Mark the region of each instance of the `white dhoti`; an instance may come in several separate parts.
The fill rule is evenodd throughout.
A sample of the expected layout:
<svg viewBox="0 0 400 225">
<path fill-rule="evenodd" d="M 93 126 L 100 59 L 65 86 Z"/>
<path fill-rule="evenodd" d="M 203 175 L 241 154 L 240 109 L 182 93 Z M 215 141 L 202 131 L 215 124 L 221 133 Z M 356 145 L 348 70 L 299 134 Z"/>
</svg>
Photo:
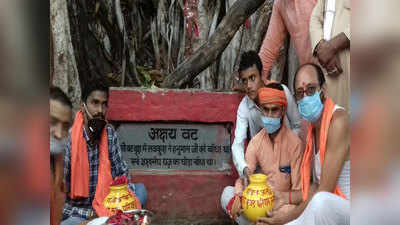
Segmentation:
<svg viewBox="0 0 400 225">
<path fill-rule="evenodd" d="M 223 192 L 221 196 L 221 205 L 224 211 L 228 214 L 226 207 L 231 199 L 234 197 L 235 193 L 235 188 L 232 186 L 228 186 L 226 187 L 225 187 Z M 245 215 L 242 214 L 238 217 L 237 217 L 235 221 L 240 225 L 251 225 L 252 223 L 247 219 Z"/>
<path fill-rule="evenodd" d="M 297 219 L 286 224 L 287 225 L 350 225 L 350 201 L 342 198 L 332 193 L 326 192 L 317 192 L 313 197 L 303 212 Z"/>
</svg>

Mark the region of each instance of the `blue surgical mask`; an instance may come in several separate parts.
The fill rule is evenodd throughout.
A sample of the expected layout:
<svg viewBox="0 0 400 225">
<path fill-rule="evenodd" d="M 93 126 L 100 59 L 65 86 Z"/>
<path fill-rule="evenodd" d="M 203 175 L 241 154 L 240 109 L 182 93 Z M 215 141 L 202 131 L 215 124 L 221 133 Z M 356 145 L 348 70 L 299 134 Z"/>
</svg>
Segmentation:
<svg viewBox="0 0 400 225">
<path fill-rule="evenodd" d="M 302 99 L 298 101 L 298 109 L 301 116 L 306 120 L 313 123 L 317 121 L 320 117 L 322 113 L 323 107 L 323 105 L 320 98 L 320 93 L 318 90 L 314 95 L 310 96 L 307 96 Z"/>
<path fill-rule="evenodd" d="M 277 131 L 281 126 L 281 118 L 276 118 L 266 117 L 262 116 L 261 118 L 263 125 L 263 126 L 266 130 L 268 134 L 271 134 Z"/>
</svg>

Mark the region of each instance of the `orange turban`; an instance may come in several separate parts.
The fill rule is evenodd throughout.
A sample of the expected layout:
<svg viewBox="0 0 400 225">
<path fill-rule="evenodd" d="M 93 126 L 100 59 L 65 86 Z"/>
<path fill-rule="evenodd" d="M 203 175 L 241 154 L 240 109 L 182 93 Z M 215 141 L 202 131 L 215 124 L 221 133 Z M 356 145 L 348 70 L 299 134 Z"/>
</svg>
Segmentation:
<svg viewBox="0 0 400 225">
<path fill-rule="evenodd" d="M 287 107 L 287 101 L 286 96 L 284 91 L 271 88 L 263 87 L 258 90 L 258 95 L 259 103 L 262 104 L 266 104 L 270 103 L 277 104 L 282 106 Z"/>
</svg>

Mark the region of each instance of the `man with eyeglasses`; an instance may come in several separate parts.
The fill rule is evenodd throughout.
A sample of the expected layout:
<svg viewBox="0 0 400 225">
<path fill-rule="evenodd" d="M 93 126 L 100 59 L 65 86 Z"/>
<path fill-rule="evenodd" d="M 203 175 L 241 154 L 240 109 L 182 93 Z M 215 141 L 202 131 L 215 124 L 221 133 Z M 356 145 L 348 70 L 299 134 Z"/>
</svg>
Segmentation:
<svg viewBox="0 0 400 225">
<path fill-rule="evenodd" d="M 296 204 L 300 204 L 289 215 L 293 220 L 289 225 L 312 225 L 316 224 L 321 225 L 343 225 L 350 224 L 350 146 L 349 123 L 349 116 L 344 108 L 335 104 L 326 94 L 327 88 L 325 82 L 324 75 L 321 68 L 314 64 L 305 64 L 299 68 L 296 74 L 294 86 L 296 99 L 301 116 L 309 122 L 306 146 L 303 157 L 301 168 L 301 182 L 302 192 L 292 194 L 292 201 Z M 263 218 L 256 224 L 274 224 L 274 218 L 280 215 L 273 214 L 268 218 Z"/>
<path fill-rule="evenodd" d="M 284 117 L 286 113 L 287 101 L 284 90 L 281 84 L 272 82 L 262 88 L 258 89 L 258 104 L 261 111 L 261 118 L 263 129 L 254 137 L 250 141 L 245 154 L 245 158 L 250 174 L 254 172 L 264 174 L 268 177 L 267 182 L 273 190 L 275 199 L 274 206 L 274 210 L 280 216 L 276 219 L 282 224 L 291 220 L 286 216 L 296 207 L 292 204 L 290 193 L 300 191 L 301 187 L 300 167 L 302 158 L 302 144 L 300 139 L 292 130 L 288 129 L 285 123 Z M 241 225 L 250 223 L 245 217 L 241 215 L 241 202 L 240 197 L 243 191 L 246 187 L 241 179 L 237 179 L 235 183 L 235 187 L 226 187 L 221 197 L 221 203 L 224 210 L 237 222 Z"/>
</svg>

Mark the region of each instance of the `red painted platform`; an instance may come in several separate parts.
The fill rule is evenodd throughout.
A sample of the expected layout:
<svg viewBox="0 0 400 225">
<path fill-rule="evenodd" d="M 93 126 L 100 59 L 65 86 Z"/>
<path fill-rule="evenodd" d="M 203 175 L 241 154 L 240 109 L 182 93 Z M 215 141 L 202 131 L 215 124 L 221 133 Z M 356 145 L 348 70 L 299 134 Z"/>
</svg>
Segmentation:
<svg viewBox="0 0 400 225">
<path fill-rule="evenodd" d="M 170 122 L 211 123 L 231 123 L 235 127 L 237 108 L 244 94 L 229 92 L 211 92 L 195 90 L 134 89 L 112 88 L 110 94 L 108 120 L 117 125 L 122 123 L 139 122 Z M 146 208 L 155 212 L 158 219 L 169 220 L 211 220 L 215 221 L 227 219 L 220 205 L 220 196 L 225 186 L 232 185 L 237 177 L 237 173 L 232 164 L 232 169 L 229 173 L 212 170 L 206 171 L 188 171 L 180 170 L 172 171 L 152 170 L 132 171 L 134 183 L 144 183 L 148 192 L 148 198 Z"/>
</svg>

